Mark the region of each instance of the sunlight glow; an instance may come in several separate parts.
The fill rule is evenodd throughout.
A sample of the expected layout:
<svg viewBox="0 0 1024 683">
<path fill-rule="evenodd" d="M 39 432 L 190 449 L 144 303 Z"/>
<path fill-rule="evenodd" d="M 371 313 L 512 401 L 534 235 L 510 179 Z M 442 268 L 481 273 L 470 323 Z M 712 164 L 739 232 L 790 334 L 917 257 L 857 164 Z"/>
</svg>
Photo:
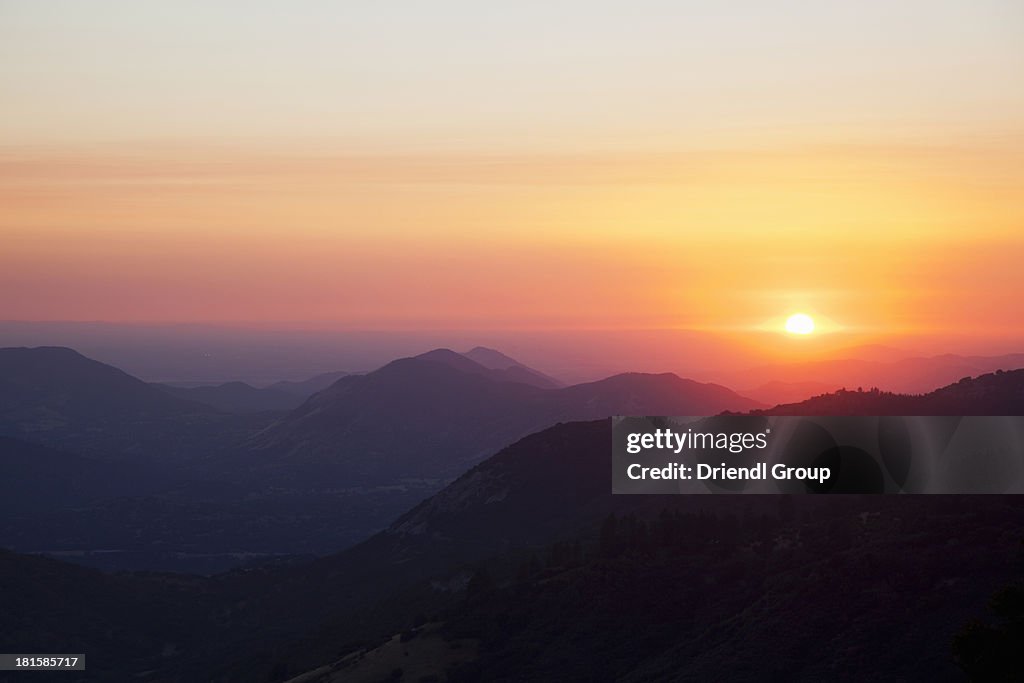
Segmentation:
<svg viewBox="0 0 1024 683">
<path fill-rule="evenodd" d="M 811 334 L 815 328 L 814 320 L 808 315 L 803 313 L 797 313 L 792 315 L 786 320 L 785 329 L 788 333 L 802 335 L 806 335 Z"/>
</svg>

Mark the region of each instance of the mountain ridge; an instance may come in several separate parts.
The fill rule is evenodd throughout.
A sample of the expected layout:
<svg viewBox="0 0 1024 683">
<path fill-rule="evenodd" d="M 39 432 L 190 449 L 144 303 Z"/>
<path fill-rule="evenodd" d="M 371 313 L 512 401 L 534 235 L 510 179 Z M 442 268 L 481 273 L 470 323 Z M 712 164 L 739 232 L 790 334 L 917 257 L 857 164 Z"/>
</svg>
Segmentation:
<svg viewBox="0 0 1024 683">
<path fill-rule="evenodd" d="M 832 391 L 845 387 L 878 387 L 886 391 L 911 394 L 925 393 L 965 377 L 972 377 L 1001 370 L 1006 371 L 1024 368 L 1024 352 L 990 356 L 947 354 L 928 356 L 916 356 L 909 354 L 903 357 L 874 353 L 859 357 L 842 357 L 824 360 L 813 360 L 751 367 L 736 373 L 721 373 L 719 378 L 730 386 L 750 388 L 756 399 L 769 403 L 791 402 L 795 397 L 790 388 L 794 385 L 816 385 L 820 390 Z"/>
<path fill-rule="evenodd" d="M 178 387 L 166 384 L 154 383 L 150 385 L 174 396 L 206 405 L 223 412 L 236 413 L 254 413 L 270 411 L 282 411 L 294 409 L 300 405 L 306 397 L 271 387 L 258 388 L 241 381 L 232 381 L 220 384 L 191 387 Z"/>
<path fill-rule="evenodd" d="M 115 367 L 89 358 L 68 347 L 0 347 L 0 434 L 70 450 L 107 457 L 192 457 L 228 442 L 241 423 L 204 404 L 171 395 Z"/>
<path fill-rule="evenodd" d="M 437 349 L 420 355 L 396 360 L 367 375 L 343 378 L 253 437 L 247 445 L 256 452 L 311 463 L 349 462 L 349 475 L 376 482 L 397 481 L 404 477 L 451 477 L 521 437 L 560 421 L 593 419 L 637 411 L 643 414 L 708 414 L 756 408 L 761 405 L 722 386 L 682 379 L 673 374 L 625 373 L 594 382 L 550 389 L 508 380 L 506 376 L 448 349 Z"/>
<path fill-rule="evenodd" d="M 565 386 L 565 383 L 535 369 L 525 365 L 505 354 L 489 347 L 477 346 L 461 354 L 462 355 L 492 370 L 503 370 L 509 372 L 509 376 L 542 388 L 557 388 Z"/>
<path fill-rule="evenodd" d="M 835 415 L 858 414 L 885 415 L 1024 415 L 1024 369 L 1001 371 L 965 378 L 922 394 L 902 394 L 875 389 L 841 390 L 809 398 L 797 403 L 781 404 L 767 410 L 755 410 L 752 414 L 773 415 Z"/>
</svg>

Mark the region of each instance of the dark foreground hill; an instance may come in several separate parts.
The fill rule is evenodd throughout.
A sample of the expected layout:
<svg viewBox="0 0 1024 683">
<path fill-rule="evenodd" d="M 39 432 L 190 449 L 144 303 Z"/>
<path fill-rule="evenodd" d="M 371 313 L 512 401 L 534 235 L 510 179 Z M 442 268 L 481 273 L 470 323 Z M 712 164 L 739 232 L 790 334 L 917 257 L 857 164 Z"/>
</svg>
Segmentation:
<svg viewBox="0 0 1024 683">
<path fill-rule="evenodd" d="M 0 554 L 4 593 L 16 596 L 0 618 L 0 631 L 9 643 L 69 642 L 90 653 L 90 680 L 123 680 L 149 670 L 147 681 L 278 681 L 325 666 L 312 680 L 365 681 L 365 662 L 388 663 L 384 676 L 402 668 L 397 680 L 419 681 L 440 669 L 440 680 L 765 680 L 819 680 L 839 675 L 860 679 L 946 679 L 956 675 L 949 643 L 998 586 L 1011 579 L 1017 543 L 1024 528 L 1024 506 L 1011 497 L 890 497 L 844 496 L 825 499 L 653 496 L 611 497 L 599 452 L 611 437 L 607 422 L 563 424 L 529 437 L 485 463 L 369 541 L 338 555 L 295 568 L 264 568 L 203 579 L 165 575 L 108 576 L 47 560 Z M 420 646 L 437 656 L 420 657 Z"/>
<path fill-rule="evenodd" d="M 845 497 L 827 501 L 810 514 L 797 502 L 776 512 L 753 507 L 716 515 L 694 511 L 670 500 L 657 516 L 611 516 L 591 532 L 526 553 L 510 554 L 467 571 L 461 596 L 444 607 L 426 607 L 391 636 L 327 661 L 294 679 L 310 683 L 363 681 L 400 668 L 398 680 L 497 681 L 683 681 L 960 680 L 952 644 L 997 588 L 1013 580 L 1024 510 L 1011 499 L 882 500 Z M 295 653 L 276 660 L 279 673 L 303 661 Z M 434 655 L 428 659 L 419 654 L 425 647 Z"/>
</svg>

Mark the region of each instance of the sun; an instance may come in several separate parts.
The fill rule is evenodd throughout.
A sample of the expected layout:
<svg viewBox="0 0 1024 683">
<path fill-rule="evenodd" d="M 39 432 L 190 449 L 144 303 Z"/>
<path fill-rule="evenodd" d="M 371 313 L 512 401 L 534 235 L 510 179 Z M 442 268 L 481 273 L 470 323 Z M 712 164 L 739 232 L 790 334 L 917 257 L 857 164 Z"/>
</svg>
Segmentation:
<svg viewBox="0 0 1024 683">
<path fill-rule="evenodd" d="M 809 315 L 802 313 L 795 313 L 786 320 L 785 326 L 785 330 L 791 334 L 804 335 L 811 334 L 815 329 L 815 324 L 813 320 Z"/>
</svg>

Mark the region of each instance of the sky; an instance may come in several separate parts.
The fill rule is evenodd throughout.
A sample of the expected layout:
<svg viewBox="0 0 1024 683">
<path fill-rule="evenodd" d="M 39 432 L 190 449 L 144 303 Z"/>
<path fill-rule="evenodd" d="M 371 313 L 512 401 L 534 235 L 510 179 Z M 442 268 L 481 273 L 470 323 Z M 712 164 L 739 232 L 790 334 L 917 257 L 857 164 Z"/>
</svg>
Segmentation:
<svg viewBox="0 0 1024 683">
<path fill-rule="evenodd" d="M 796 2 L 224 2 L 0 1 L 0 319 L 225 324 L 363 329 L 679 329 L 738 336 L 778 331 L 796 310 L 814 315 L 819 335 L 842 334 L 858 340 L 1024 339 L 1024 5 L 1016 1 Z"/>
</svg>

